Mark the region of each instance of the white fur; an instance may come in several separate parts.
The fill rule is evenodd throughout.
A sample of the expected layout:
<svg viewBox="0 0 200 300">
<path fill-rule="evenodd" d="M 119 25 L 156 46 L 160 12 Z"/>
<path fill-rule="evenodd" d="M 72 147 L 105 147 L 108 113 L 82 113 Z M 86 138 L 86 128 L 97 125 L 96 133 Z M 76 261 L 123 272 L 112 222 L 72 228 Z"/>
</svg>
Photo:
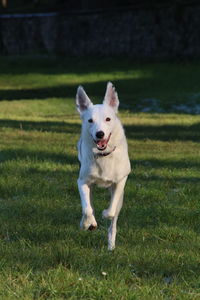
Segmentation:
<svg viewBox="0 0 200 300">
<path fill-rule="evenodd" d="M 92 184 L 96 184 L 103 187 L 110 188 L 111 194 L 111 200 L 108 209 L 103 211 L 103 217 L 111 220 L 111 224 L 108 231 L 108 249 L 112 251 L 115 247 L 116 227 L 117 219 L 123 203 L 123 199 L 124 189 L 128 174 L 130 173 L 130 163 L 129 159 L 126 139 L 122 125 L 116 114 L 118 110 L 119 103 L 118 96 L 111 82 L 108 82 L 105 97 L 102 105 L 93 105 L 92 103 L 81 86 L 77 89 L 76 101 L 77 107 L 82 119 L 82 130 L 81 137 L 78 143 L 78 155 L 81 165 L 78 181 L 78 186 L 81 199 L 82 209 L 83 216 L 80 225 L 82 229 L 86 230 L 90 228 L 95 228 L 97 225 L 94 214 L 94 210 L 91 203 L 91 196 L 90 189 Z M 96 142 L 96 134 L 99 130 L 104 132 L 104 139 L 109 139 L 106 149 L 102 151 L 98 150 Z"/>
</svg>

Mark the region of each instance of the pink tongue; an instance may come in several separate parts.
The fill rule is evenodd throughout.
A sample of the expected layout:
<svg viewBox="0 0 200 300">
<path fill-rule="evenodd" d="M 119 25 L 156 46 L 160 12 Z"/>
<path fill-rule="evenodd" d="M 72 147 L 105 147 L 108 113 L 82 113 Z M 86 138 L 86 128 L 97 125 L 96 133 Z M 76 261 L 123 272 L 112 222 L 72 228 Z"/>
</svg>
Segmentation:
<svg viewBox="0 0 200 300">
<path fill-rule="evenodd" d="M 106 145 L 106 140 L 101 140 L 97 142 L 97 144 L 99 147 L 100 148 L 104 148 Z"/>
</svg>

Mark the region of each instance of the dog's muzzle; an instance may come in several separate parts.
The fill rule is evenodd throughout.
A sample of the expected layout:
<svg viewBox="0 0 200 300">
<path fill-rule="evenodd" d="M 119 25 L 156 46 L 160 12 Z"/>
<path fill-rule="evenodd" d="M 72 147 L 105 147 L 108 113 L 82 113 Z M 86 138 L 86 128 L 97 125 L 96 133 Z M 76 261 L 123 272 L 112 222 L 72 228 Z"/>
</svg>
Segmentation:
<svg viewBox="0 0 200 300">
<path fill-rule="evenodd" d="M 96 144 L 98 150 L 102 151 L 106 149 L 107 147 L 107 145 L 110 139 L 111 135 L 111 133 L 110 133 L 107 139 L 104 139 L 102 138 L 98 140 L 94 140 L 94 141 Z"/>
</svg>

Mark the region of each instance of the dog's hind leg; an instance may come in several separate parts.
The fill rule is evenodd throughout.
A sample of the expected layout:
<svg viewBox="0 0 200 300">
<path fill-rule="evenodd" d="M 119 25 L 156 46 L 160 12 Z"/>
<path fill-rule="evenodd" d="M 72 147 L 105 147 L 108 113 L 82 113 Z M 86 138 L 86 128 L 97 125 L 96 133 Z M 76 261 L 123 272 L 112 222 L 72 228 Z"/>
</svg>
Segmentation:
<svg viewBox="0 0 200 300">
<path fill-rule="evenodd" d="M 106 218 L 111 219 L 111 224 L 108 230 L 108 248 L 109 250 L 113 250 L 115 247 L 115 243 L 117 228 L 116 230 L 118 216 L 122 207 L 123 202 L 124 190 L 125 185 L 127 178 L 127 176 L 120 181 L 120 182 L 116 184 L 113 184 L 111 188 L 111 200 L 110 205 L 108 209 L 103 211 L 103 217 Z"/>
<path fill-rule="evenodd" d="M 97 224 L 94 215 L 94 211 L 92 207 L 91 203 L 90 186 L 80 179 L 77 180 L 80 196 L 81 197 L 82 211 L 83 215 L 80 224 L 81 229 L 88 230 L 94 230 L 97 226 Z"/>
<path fill-rule="evenodd" d="M 114 217 L 111 221 L 111 224 L 108 230 L 108 250 L 114 250 L 115 246 L 116 235 L 117 231 L 117 222 L 119 214 L 123 204 L 123 194 L 122 194 L 120 199 L 117 205 L 116 212 L 115 216 Z"/>
</svg>

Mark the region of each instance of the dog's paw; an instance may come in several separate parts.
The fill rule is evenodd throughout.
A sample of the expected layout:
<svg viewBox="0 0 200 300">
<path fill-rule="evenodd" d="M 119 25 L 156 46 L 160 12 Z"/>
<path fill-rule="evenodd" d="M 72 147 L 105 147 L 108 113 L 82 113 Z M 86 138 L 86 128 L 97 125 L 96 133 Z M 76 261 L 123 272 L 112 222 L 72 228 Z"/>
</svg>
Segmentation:
<svg viewBox="0 0 200 300">
<path fill-rule="evenodd" d="M 83 215 L 83 216 L 80 223 L 80 228 L 83 230 L 88 230 L 92 231 L 96 229 L 97 225 L 97 223 L 93 215 L 89 216 Z"/>
<path fill-rule="evenodd" d="M 111 243 L 108 244 L 108 249 L 109 251 L 113 251 L 115 248 L 115 244 Z"/>
<path fill-rule="evenodd" d="M 88 229 L 89 231 L 93 231 L 98 227 L 91 224 Z"/>
<path fill-rule="evenodd" d="M 115 215 L 116 214 L 108 209 L 105 210 L 103 210 L 102 215 L 103 218 L 110 219 L 112 220 L 114 217 Z"/>
</svg>

